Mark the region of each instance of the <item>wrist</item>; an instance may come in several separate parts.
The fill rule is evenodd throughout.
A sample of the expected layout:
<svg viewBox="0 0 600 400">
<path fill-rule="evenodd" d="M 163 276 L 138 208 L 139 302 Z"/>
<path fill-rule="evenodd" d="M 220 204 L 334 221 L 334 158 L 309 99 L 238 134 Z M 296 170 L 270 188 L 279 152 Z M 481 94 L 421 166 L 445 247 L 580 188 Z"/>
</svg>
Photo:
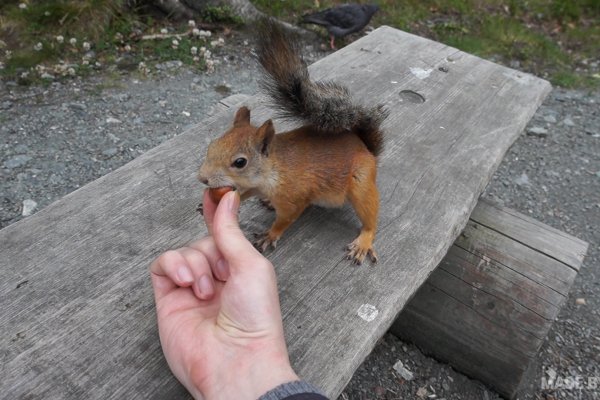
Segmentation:
<svg viewBox="0 0 600 400">
<path fill-rule="evenodd" d="M 305 398 L 304 396 L 308 394 L 313 394 L 308 398 L 315 399 L 327 400 L 327 398 L 321 391 L 321 390 L 304 381 L 296 380 L 279 385 L 261 396 L 258 400 L 279 400 L 291 398 L 299 398 L 297 399 Z"/>
<path fill-rule="evenodd" d="M 214 374 L 200 381 L 194 380 L 193 388 L 188 388 L 195 399 L 244 399 L 255 400 L 277 386 L 290 382 L 300 380 L 292 368 L 285 348 L 282 350 L 272 345 L 262 347 L 261 351 L 255 348 L 250 354 L 244 355 L 234 351 L 223 359 L 229 358 L 227 365 L 214 366 Z"/>
</svg>

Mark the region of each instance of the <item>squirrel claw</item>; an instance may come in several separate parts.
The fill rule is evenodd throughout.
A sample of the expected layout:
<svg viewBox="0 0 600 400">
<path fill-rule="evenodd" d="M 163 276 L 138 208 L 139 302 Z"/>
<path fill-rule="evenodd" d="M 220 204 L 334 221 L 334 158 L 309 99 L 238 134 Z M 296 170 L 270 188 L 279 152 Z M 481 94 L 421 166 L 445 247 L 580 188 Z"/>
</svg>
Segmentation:
<svg viewBox="0 0 600 400">
<path fill-rule="evenodd" d="M 368 256 L 373 264 L 376 264 L 378 260 L 378 256 L 372 247 L 363 247 L 359 245 L 361 244 L 354 242 L 350 243 L 347 247 L 348 252 L 347 257 L 348 260 L 352 260 L 353 263 L 357 265 L 361 265 L 366 257 Z"/>
<path fill-rule="evenodd" d="M 200 202 L 198 206 L 197 207 L 196 211 L 200 213 L 201 216 L 205 215 L 203 213 L 203 202 Z"/>
<path fill-rule="evenodd" d="M 267 233 L 261 234 L 254 234 L 257 239 L 253 244 L 261 253 L 263 253 L 269 248 L 275 249 L 277 244 L 278 239 L 273 239 L 270 237 L 268 231 Z"/>
<path fill-rule="evenodd" d="M 261 199 L 259 200 L 261 205 L 271 211 L 274 211 L 275 209 L 271 202 L 272 201 L 270 201 L 266 199 Z"/>
</svg>

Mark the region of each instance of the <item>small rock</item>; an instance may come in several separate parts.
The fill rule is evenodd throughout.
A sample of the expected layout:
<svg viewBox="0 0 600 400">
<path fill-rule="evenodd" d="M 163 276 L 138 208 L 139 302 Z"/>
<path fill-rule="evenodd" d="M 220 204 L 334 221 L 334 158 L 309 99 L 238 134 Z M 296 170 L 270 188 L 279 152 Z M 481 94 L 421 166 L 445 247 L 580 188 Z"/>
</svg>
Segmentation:
<svg viewBox="0 0 600 400">
<path fill-rule="evenodd" d="M 111 124 L 120 124 L 121 122 L 120 120 L 113 117 L 109 117 L 106 119 L 106 123 Z"/>
<path fill-rule="evenodd" d="M 10 101 L 5 101 L 1 103 L 0 104 L 0 109 L 2 110 L 6 110 L 10 109 L 13 105 L 14 104 Z"/>
<path fill-rule="evenodd" d="M 154 65 L 157 70 L 168 70 L 175 69 L 179 68 L 183 66 L 183 62 L 179 60 L 171 60 L 173 61 L 168 61 Z"/>
<path fill-rule="evenodd" d="M 557 122 L 557 120 L 555 116 L 551 114 L 549 115 L 544 116 L 544 121 L 548 122 L 553 124 Z"/>
<path fill-rule="evenodd" d="M 447 382 L 443 381 L 445 382 L 442 382 L 442 387 L 445 391 L 449 391 L 450 390 L 450 386 Z"/>
<path fill-rule="evenodd" d="M 410 371 L 404 367 L 402 361 L 398 360 L 394 365 L 393 368 L 404 380 L 409 381 L 410 381 L 414 378 L 414 374 Z"/>
<path fill-rule="evenodd" d="M 14 151 L 17 153 L 21 154 L 25 154 L 29 152 L 30 151 L 28 146 L 24 144 L 19 144 L 14 147 Z"/>
<path fill-rule="evenodd" d="M 426 388 L 424 387 L 420 387 L 417 391 L 416 393 L 417 397 L 421 398 L 425 398 L 426 397 L 428 393 Z"/>
<path fill-rule="evenodd" d="M 376 386 L 374 389 L 375 394 L 379 397 L 381 397 L 385 395 L 387 391 L 386 389 L 380 386 Z"/>
<path fill-rule="evenodd" d="M 86 106 L 85 104 L 77 102 L 72 102 L 67 104 L 68 107 L 74 110 L 83 111 L 85 111 L 87 107 Z"/>
<path fill-rule="evenodd" d="M 591 136 L 595 138 L 600 137 L 600 133 L 599 132 L 594 130 L 590 128 L 587 128 L 585 131 L 586 134 Z"/>
<path fill-rule="evenodd" d="M 569 117 L 566 117 L 562 122 L 563 125 L 570 127 L 574 127 L 575 125 L 574 121 Z"/>
<path fill-rule="evenodd" d="M 18 155 L 4 162 L 4 167 L 8 169 L 12 169 L 20 167 L 24 165 L 31 160 L 31 157 L 24 155 Z"/>
<path fill-rule="evenodd" d="M 37 204 L 34 200 L 28 199 L 27 199 L 23 201 L 22 206 L 22 216 L 26 217 L 32 215 L 35 210 L 37 206 Z"/>
<path fill-rule="evenodd" d="M 530 185 L 529 179 L 527 175 L 528 174 L 523 173 L 513 181 L 519 186 Z"/>
<path fill-rule="evenodd" d="M 576 300 L 576 304 L 579 305 L 586 305 L 586 301 L 585 298 L 577 298 Z"/>
<path fill-rule="evenodd" d="M 534 126 L 527 129 L 527 135 L 532 136 L 540 137 L 544 137 L 548 136 L 548 130 L 545 128 L 538 126 Z"/>
<path fill-rule="evenodd" d="M 109 157 L 111 157 L 117 154 L 118 150 L 119 149 L 112 147 L 114 148 L 109 148 L 103 151 L 102 152 L 103 155 Z"/>
</svg>

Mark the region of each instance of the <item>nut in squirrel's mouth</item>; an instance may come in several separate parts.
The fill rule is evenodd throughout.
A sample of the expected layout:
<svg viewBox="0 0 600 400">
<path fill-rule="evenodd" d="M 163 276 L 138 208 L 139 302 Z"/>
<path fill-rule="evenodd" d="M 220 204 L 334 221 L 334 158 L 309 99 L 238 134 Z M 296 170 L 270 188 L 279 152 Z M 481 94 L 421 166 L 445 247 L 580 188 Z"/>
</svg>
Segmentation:
<svg viewBox="0 0 600 400">
<path fill-rule="evenodd" d="M 211 198 L 213 202 L 218 203 L 219 203 L 223 196 L 227 193 L 231 191 L 235 191 L 235 188 L 232 186 L 221 186 L 223 187 L 209 188 L 208 191 L 209 197 Z"/>
<path fill-rule="evenodd" d="M 208 189 L 217 189 L 230 188 L 232 190 L 237 190 L 237 188 L 235 186 L 231 185 L 222 185 L 218 186 L 209 186 Z"/>
</svg>

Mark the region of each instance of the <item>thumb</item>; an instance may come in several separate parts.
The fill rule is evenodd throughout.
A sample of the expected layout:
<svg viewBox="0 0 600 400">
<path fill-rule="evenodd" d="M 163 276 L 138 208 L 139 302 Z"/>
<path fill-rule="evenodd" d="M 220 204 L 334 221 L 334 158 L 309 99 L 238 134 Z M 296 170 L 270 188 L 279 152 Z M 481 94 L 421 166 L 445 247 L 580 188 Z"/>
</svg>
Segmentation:
<svg viewBox="0 0 600 400">
<path fill-rule="evenodd" d="M 232 191 L 225 194 L 219 203 L 214 215 L 212 223 L 212 234 L 217 247 L 221 253 L 228 262 L 230 266 L 234 268 L 238 265 L 243 264 L 247 264 L 250 259 L 257 256 L 262 257 L 252 244 L 248 241 L 239 227 L 238 218 L 238 211 L 240 203 L 240 198 L 237 191 Z"/>
</svg>

